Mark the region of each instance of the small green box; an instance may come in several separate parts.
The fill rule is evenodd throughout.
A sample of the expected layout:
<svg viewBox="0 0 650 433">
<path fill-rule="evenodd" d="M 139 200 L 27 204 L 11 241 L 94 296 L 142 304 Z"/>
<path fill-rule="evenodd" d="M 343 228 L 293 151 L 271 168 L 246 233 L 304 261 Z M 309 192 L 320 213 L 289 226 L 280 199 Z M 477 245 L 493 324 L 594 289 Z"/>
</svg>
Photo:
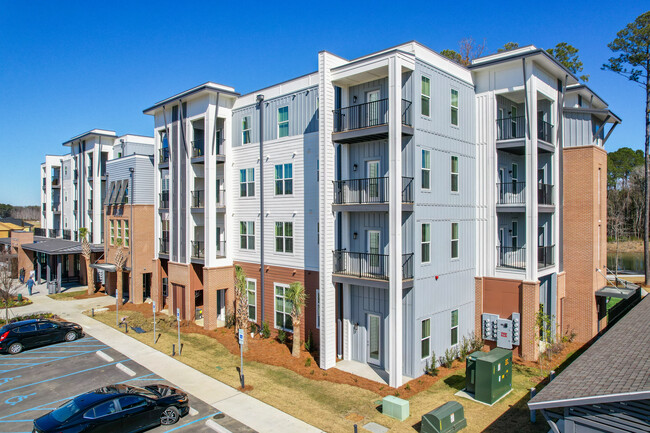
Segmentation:
<svg viewBox="0 0 650 433">
<path fill-rule="evenodd" d="M 402 421 L 409 417 L 410 410 L 409 409 L 409 401 L 401 399 L 397 397 L 393 396 L 385 396 L 382 401 L 382 413 L 389 416 Z"/>
<path fill-rule="evenodd" d="M 491 405 L 510 391 L 512 387 L 512 351 L 500 348 L 496 348 L 488 353 L 479 354 L 475 352 L 468 356 L 466 363 L 466 392 L 474 392 L 474 398 L 479 401 Z"/>
<path fill-rule="evenodd" d="M 464 416 L 464 409 L 462 405 L 455 401 L 450 401 L 422 416 L 420 433 L 450 433 L 459 431 L 467 426 L 467 422 Z"/>
</svg>

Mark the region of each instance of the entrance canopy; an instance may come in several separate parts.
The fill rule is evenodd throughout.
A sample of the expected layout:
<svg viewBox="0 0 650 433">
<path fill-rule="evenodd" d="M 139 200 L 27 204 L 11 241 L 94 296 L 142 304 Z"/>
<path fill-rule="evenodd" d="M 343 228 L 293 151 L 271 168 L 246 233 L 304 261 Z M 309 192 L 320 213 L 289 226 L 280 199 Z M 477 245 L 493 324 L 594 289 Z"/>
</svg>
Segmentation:
<svg viewBox="0 0 650 433">
<path fill-rule="evenodd" d="M 621 287 L 610 286 L 606 286 L 601 289 L 595 292 L 596 296 L 617 298 L 626 299 L 630 298 L 635 293 L 638 288 L 628 287 L 621 288 Z"/>
<path fill-rule="evenodd" d="M 82 243 L 69 240 L 61 239 L 37 238 L 35 242 L 21 245 L 22 249 L 35 252 L 42 253 L 49 255 L 78 254 L 82 254 Z M 91 252 L 103 252 L 104 248 L 103 245 L 94 244 L 90 244 Z"/>
</svg>

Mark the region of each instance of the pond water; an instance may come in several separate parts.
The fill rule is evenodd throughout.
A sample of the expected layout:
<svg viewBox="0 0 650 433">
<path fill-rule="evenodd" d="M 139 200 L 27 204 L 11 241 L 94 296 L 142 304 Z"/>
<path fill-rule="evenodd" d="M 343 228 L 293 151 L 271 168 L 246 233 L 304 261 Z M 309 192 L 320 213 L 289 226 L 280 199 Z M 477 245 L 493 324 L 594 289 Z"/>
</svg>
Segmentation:
<svg viewBox="0 0 650 433">
<path fill-rule="evenodd" d="M 626 253 L 619 252 L 618 257 L 618 270 L 632 271 L 636 273 L 643 273 L 643 262 L 644 256 L 643 252 L 624 252 Z M 607 266 L 610 270 L 614 271 L 616 268 L 615 264 L 616 258 L 616 253 L 608 252 L 607 261 Z"/>
</svg>

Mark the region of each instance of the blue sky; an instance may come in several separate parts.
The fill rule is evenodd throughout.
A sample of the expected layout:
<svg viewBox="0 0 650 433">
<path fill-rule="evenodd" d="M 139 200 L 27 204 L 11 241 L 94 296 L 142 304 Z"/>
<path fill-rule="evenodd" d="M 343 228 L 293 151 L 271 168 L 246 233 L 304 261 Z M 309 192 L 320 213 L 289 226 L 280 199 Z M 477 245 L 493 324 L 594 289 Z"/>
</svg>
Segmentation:
<svg viewBox="0 0 650 433">
<path fill-rule="evenodd" d="M 605 146 L 609 152 L 623 146 L 644 148 L 644 96 L 642 88 L 613 73 L 599 70 L 611 53 L 606 45 L 623 26 L 647 10 L 637 1 L 605 2 L 601 1 L 521 2 L 511 6 L 489 2 L 357 2 L 231 2 L 122 2 L 58 1 L 12 2 L 1 0 L 0 5 L 0 159 L 0 202 L 17 205 L 40 204 L 39 167 L 45 155 L 66 153 L 61 143 L 77 134 L 95 128 L 113 129 L 119 134 L 132 133 L 152 136 L 153 120 L 141 111 L 155 102 L 206 81 L 223 82 L 243 94 L 317 69 L 317 51 L 327 50 L 349 59 L 414 39 L 438 51 L 447 48 L 457 49 L 457 42 L 465 36 L 487 41 L 487 53 L 511 41 L 548 48 L 563 40 L 579 48 L 589 84 L 623 120 Z"/>
</svg>

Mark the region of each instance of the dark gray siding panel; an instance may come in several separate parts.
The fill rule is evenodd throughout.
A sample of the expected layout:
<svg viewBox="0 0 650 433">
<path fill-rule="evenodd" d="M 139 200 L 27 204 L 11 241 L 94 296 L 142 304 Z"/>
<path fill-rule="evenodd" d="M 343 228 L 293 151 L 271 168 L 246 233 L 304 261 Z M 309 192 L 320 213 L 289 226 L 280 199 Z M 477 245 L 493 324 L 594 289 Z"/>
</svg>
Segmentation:
<svg viewBox="0 0 650 433">
<path fill-rule="evenodd" d="M 386 331 L 389 325 L 388 314 L 389 308 L 388 291 L 381 289 L 354 285 L 350 287 L 351 297 L 351 319 L 353 324 L 358 324 L 358 328 L 356 332 L 352 329 L 352 359 L 363 363 L 367 362 L 367 326 L 368 314 L 375 314 L 381 316 L 381 338 L 382 368 L 385 368 L 387 363 L 388 341 L 388 335 Z"/>
</svg>

